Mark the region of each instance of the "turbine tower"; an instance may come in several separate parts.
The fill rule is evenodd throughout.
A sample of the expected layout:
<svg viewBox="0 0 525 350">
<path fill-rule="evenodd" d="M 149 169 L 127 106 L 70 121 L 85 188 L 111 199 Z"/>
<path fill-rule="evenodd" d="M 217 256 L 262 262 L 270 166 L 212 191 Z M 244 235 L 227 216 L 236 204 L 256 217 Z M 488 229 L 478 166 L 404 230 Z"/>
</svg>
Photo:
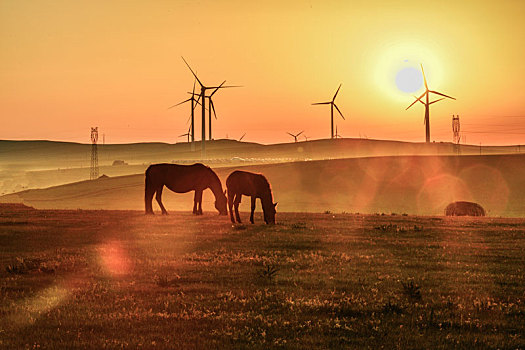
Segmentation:
<svg viewBox="0 0 525 350">
<path fill-rule="evenodd" d="M 294 138 L 294 142 L 298 142 L 298 136 L 299 136 L 305 131 L 302 131 L 297 134 L 295 134 L 295 135 L 289 132 L 286 133 Z"/>
<path fill-rule="evenodd" d="M 429 117 L 429 113 L 430 105 L 434 103 L 438 102 L 446 98 L 449 98 L 455 100 L 455 98 L 433 90 L 429 90 L 427 82 L 422 64 L 421 65 L 422 72 L 424 80 L 425 91 L 422 95 L 418 97 L 413 96 L 416 100 L 405 109 L 407 110 L 418 101 L 425 105 L 425 117 L 424 121 L 426 129 L 426 143 L 430 143 L 430 134 Z M 430 102 L 430 94 L 432 93 L 440 96 L 444 96 L 441 98 Z M 426 96 L 425 103 L 420 99 Z"/>
<path fill-rule="evenodd" d="M 336 108 L 343 120 L 345 120 L 345 119 L 341 112 L 335 103 L 335 99 L 339 91 L 342 84 L 340 84 L 338 88 L 331 101 L 326 102 L 314 103 L 311 105 L 317 105 L 330 104 L 331 106 L 331 139 L 335 138 L 334 137 L 334 120 L 333 122 L 334 107 Z"/>
<path fill-rule="evenodd" d="M 202 108 L 202 136 L 201 143 L 202 141 L 201 152 L 201 157 L 204 159 L 206 156 L 205 141 L 206 143 L 206 129 L 205 106 L 206 90 L 225 88 L 234 87 L 238 86 L 221 86 L 209 86 L 205 86 L 200 80 L 190 66 L 182 56 L 183 60 L 199 84 L 201 88 L 200 98 L 203 101 L 201 106 Z"/>
<path fill-rule="evenodd" d="M 183 101 L 168 108 L 169 109 L 187 102 L 191 102 L 191 126 L 190 124 L 191 131 L 189 131 L 191 135 L 191 151 L 195 151 L 194 122 L 194 111 L 197 104 L 200 104 L 199 99 L 195 99 L 195 82 L 194 80 L 193 90 L 191 94 L 191 97 L 186 100 Z"/>
</svg>

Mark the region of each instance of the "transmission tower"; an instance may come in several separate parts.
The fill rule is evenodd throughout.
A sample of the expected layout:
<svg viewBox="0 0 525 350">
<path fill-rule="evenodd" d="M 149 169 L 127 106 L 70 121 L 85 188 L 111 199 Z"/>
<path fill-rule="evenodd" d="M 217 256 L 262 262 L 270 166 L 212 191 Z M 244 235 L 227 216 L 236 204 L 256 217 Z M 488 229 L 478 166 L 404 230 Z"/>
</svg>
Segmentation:
<svg viewBox="0 0 525 350">
<path fill-rule="evenodd" d="M 455 116 L 453 115 L 452 121 L 453 141 L 454 146 L 456 153 L 460 153 L 459 145 L 461 137 L 460 134 L 460 126 L 459 115 Z"/>
<path fill-rule="evenodd" d="M 90 178 L 91 180 L 96 179 L 99 177 L 98 156 L 98 150 L 97 146 L 98 136 L 98 127 L 94 127 L 96 128 L 91 128 L 91 139 L 92 143 L 91 154 L 91 163 Z"/>
</svg>

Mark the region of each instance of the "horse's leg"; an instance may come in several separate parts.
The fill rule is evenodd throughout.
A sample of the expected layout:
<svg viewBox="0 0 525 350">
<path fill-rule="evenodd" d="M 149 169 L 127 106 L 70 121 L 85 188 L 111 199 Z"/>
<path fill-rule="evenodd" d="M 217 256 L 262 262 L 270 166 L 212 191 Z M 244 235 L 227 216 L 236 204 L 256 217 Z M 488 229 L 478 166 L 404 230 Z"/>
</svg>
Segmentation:
<svg viewBox="0 0 525 350">
<path fill-rule="evenodd" d="M 232 190 L 228 190 L 228 205 L 230 216 L 232 223 L 235 223 L 234 215 L 233 210 L 233 202 L 235 195 Z"/>
<path fill-rule="evenodd" d="M 168 214 L 161 200 L 162 193 L 163 189 L 163 186 L 156 191 L 156 199 L 162 211 L 163 216 L 164 215 L 168 215 Z"/>
<path fill-rule="evenodd" d="M 152 200 L 155 193 L 155 190 L 150 187 L 147 187 L 145 190 L 145 208 L 146 214 L 148 214 L 153 215 L 154 213 L 152 207 Z"/>
<path fill-rule="evenodd" d="M 199 191 L 195 190 L 194 197 L 194 204 L 192 213 L 195 215 L 198 215 L 197 204 L 198 203 L 197 196 L 197 192 Z"/>
<path fill-rule="evenodd" d="M 253 225 L 254 223 L 254 213 L 256 205 L 256 198 L 255 196 L 251 196 L 251 210 L 250 221 Z"/>
<path fill-rule="evenodd" d="M 241 221 L 238 209 L 239 205 L 241 202 L 242 195 L 241 193 L 237 193 L 234 200 L 235 213 L 236 219 L 238 223 L 241 223 Z"/>
<path fill-rule="evenodd" d="M 195 193 L 194 206 L 196 206 L 196 215 L 201 215 L 203 214 L 202 209 L 202 199 L 203 191 L 201 190 L 195 190 Z"/>
</svg>

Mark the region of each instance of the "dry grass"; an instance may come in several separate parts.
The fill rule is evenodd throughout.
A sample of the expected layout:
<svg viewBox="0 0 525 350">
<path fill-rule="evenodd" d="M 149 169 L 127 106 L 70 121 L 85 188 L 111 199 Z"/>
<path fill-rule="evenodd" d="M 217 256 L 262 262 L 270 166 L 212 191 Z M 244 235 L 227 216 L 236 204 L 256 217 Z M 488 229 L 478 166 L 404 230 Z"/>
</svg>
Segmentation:
<svg viewBox="0 0 525 350">
<path fill-rule="evenodd" d="M 345 214 L 278 214 L 276 226 L 256 225 L 232 226 L 227 218 L 211 214 L 195 217 L 188 213 L 174 213 L 167 217 L 148 217 L 139 212 L 111 211 L 15 211 L 0 211 L 0 348 L 232 348 L 357 348 L 525 348 L 525 310 L 523 288 L 525 281 L 525 219 L 479 219 L 396 216 L 369 216 Z"/>
</svg>

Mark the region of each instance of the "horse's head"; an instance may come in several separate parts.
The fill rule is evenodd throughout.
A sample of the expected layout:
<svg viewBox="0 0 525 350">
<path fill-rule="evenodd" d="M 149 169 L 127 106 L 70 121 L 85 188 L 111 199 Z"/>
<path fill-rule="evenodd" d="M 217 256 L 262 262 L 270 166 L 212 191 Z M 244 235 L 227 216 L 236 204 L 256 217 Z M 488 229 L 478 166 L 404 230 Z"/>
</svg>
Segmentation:
<svg viewBox="0 0 525 350">
<path fill-rule="evenodd" d="M 220 215 L 228 215 L 227 204 L 226 194 L 225 196 L 226 191 L 223 192 L 225 193 L 221 192 L 221 195 L 217 196 L 215 202 L 215 207 L 219 212 Z"/>
<path fill-rule="evenodd" d="M 277 203 L 269 203 L 272 204 L 267 207 L 269 208 L 264 208 L 263 206 L 264 220 L 267 225 L 268 224 L 275 224 L 275 217 L 276 211 L 275 206 L 276 208 Z"/>
</svg>

